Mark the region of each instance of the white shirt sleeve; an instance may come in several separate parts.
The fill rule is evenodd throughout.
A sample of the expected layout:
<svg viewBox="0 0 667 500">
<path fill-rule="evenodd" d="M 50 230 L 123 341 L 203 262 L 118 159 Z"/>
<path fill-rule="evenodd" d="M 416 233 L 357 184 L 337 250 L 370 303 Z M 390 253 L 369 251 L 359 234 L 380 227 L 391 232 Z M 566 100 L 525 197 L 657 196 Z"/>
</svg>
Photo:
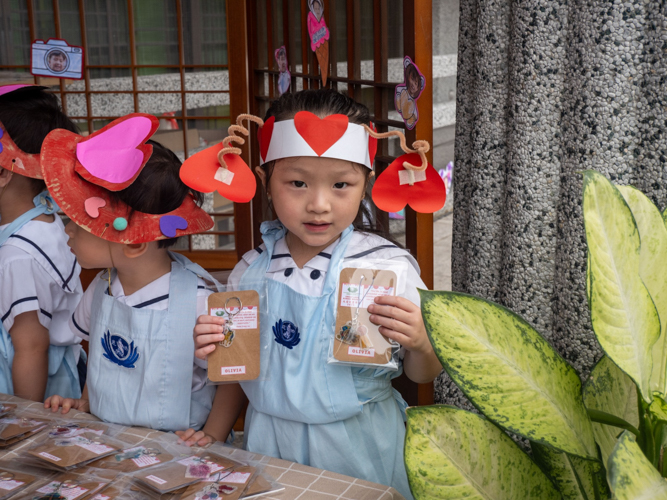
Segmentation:
<svg viewBox="0 0 667 500">
<path fill-rule="evenodd" d="M 7 260 L 5 265 L 0 268 L 0 317 L 6 330 L 10 331 L 14 324 L 16 316 L 29 311 L 36 311 L 41 325 L 49 329 L 53 312 L 54 300 L 50 286 L 53 279 L 26 253 L 24 257 L 12 258 Z"/>
<path fill-rule="evenodd" d="M 77 307 L 71 316 L 69 322 L 70 328 L 73 333 L 84 340 L 88 340 L 89 336 L 92 305 L 95 289 L 98 283 L 101 272 L 92 281 L 84 293 Z"/>
</svg>

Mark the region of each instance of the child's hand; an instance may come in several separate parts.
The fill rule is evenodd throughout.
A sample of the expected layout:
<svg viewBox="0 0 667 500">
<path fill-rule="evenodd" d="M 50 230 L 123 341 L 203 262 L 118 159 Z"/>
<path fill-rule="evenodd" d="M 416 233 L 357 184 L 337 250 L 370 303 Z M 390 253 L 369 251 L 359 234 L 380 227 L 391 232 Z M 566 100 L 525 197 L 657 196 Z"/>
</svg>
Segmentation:
<svg viewBox="0 0 667 500">
<path fill-rule="evenodd" d="M 398 342 L 409 351 L 427 354 L 432 352 L 432 348 L 426 332 L 420 308 L 406 298 L 392 296 L 375 297 L 375 304 L 369 305 L 370 321 L 380 326 L 379 332 L 388 338 Z"/>
<path fill-rule="evenodd" d="M 193 334 L 195 346 L 195 356 L 200 359 L 206 360 L 208 355 L 216 349 L 216 343 L 224 340 L 224 329 L 225 321 L 224 317 L 206 315 L 202 315 L 197 318 L 196 326 L 194 327 Z"/>
<path fill-rule="evenodd" d="M 196 444 L 197 446 L 202 447 L 209 445 L 217 441 L 214 437 L 207 434 L 203 431 L 196 431 L 191 428 L 184 431 L 176 431 L 175 434 L 180 438 L 178 443 L 183 444 L 187 446 L 192 446 Z"/>
<path fill-rule="evenodd" d="M 70 409 L 74 409 L 85 412 L 89 412 L 89 402 L 85 399 L 64 398 L 58 395 L 54 395 L 46 399 L 44 403 L 44 408 L 51 408 L 53 412 L 57 412 L 60 407 L 62 407 L 62 414 L 68 413 Z"/>
</svg>

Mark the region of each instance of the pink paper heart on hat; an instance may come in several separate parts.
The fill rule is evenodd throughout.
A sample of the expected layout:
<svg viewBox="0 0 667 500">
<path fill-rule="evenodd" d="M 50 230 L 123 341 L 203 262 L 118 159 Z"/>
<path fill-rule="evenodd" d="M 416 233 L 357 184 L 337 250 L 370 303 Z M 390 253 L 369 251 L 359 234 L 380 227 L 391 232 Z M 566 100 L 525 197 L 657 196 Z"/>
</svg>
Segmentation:
<svg viewBox="0 0 667 500">
<path fill-rule="evenodd" d="M 99 217 L 99 208 L 106 206 L 106 201 L 99 197 L 92 197 L 85 200 L 84 205 L 86 213 L 92 218 L 96 218 Z"/>
<path fill-rule="evenodd" d="M 158 121 L 143 115 L 131 115 L 126 118 L 118 120 L 96 133 L 78 143 L 76 151 L 77 159 L 88 175 L 80 172 L 85 179 L 111 189 L 114 184 L 122 189 L 131 183 L 141 169 L 146 159 L 144 149 L 151 146 L 144 145 L 145 141 L 152 135 Z"/>
</svg>

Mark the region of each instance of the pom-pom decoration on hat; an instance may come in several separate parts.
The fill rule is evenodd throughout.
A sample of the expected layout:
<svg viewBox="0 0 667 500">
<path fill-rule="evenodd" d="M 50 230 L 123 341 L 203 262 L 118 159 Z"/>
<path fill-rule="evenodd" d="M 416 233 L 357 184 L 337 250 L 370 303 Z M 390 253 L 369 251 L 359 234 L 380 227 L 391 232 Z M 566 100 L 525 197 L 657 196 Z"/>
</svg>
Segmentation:
<svg viewBox="0 0 667 500">
<path fill-rule="evenodd" d="M 178 208 L 166 214 L 150 214 L 137 211 L 112 197 L 110 191 L 119 191 L 131 185 L 140 174 L 152 152 L 152 146 L 145 143 L 159 127 L 158 118 L 148 114 L 134 113 L 118 119 L 86 138 L 63 129 L 57 129 L 48 134 L 42 145 L 41 156 L 42 170 L 47 187 L 61 209 L 74 223 L 93 234 L 109 241 L 127 244 L 148 242 L 202 232 L 214 226 L 211 217 L 197 205 L 190 193 Z"/>
<path fill-rule="evenodd" d="M 42 179 L 42 174 L 40 164 L 40 155 L 27 153 L 21 150 L 14 142 L 2 124 L 0 122 L 0 167 L 1 167 L 23 176 L 36 179 Z M 30 85 L 22 85 L 16 84 L 0 86 L 0 97 L 4 95 L 25 89 L 27 90 L 44 89 L 45 87 Z"/>
</svg>

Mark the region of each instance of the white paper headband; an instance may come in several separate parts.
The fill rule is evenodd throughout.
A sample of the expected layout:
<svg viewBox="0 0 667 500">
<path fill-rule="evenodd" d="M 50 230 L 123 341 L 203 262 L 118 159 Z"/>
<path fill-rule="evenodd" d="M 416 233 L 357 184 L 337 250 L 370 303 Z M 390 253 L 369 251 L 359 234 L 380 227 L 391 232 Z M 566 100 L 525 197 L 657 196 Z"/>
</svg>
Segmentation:
<svg viewBox="0 0 667 500">
<path fill-rule="evenodd" d="M 324 120 L 320 120 L 323 126 L 310 126 L 299 130 L 295 124 L 295 120 L 284 120 L 273 124 L 265 159 L 260 156 L 260 165 L 271 161 L 291 157 L 321 157 L 345 160 L 361 164 L 372 170 L 372 162 L 369 151 L 369 135 L 362 125 L 350 123 L 344 128 L 336 127 L 332 130 Z M 344 131 L 341 135 L 337 135 Z"/>
</svg>

